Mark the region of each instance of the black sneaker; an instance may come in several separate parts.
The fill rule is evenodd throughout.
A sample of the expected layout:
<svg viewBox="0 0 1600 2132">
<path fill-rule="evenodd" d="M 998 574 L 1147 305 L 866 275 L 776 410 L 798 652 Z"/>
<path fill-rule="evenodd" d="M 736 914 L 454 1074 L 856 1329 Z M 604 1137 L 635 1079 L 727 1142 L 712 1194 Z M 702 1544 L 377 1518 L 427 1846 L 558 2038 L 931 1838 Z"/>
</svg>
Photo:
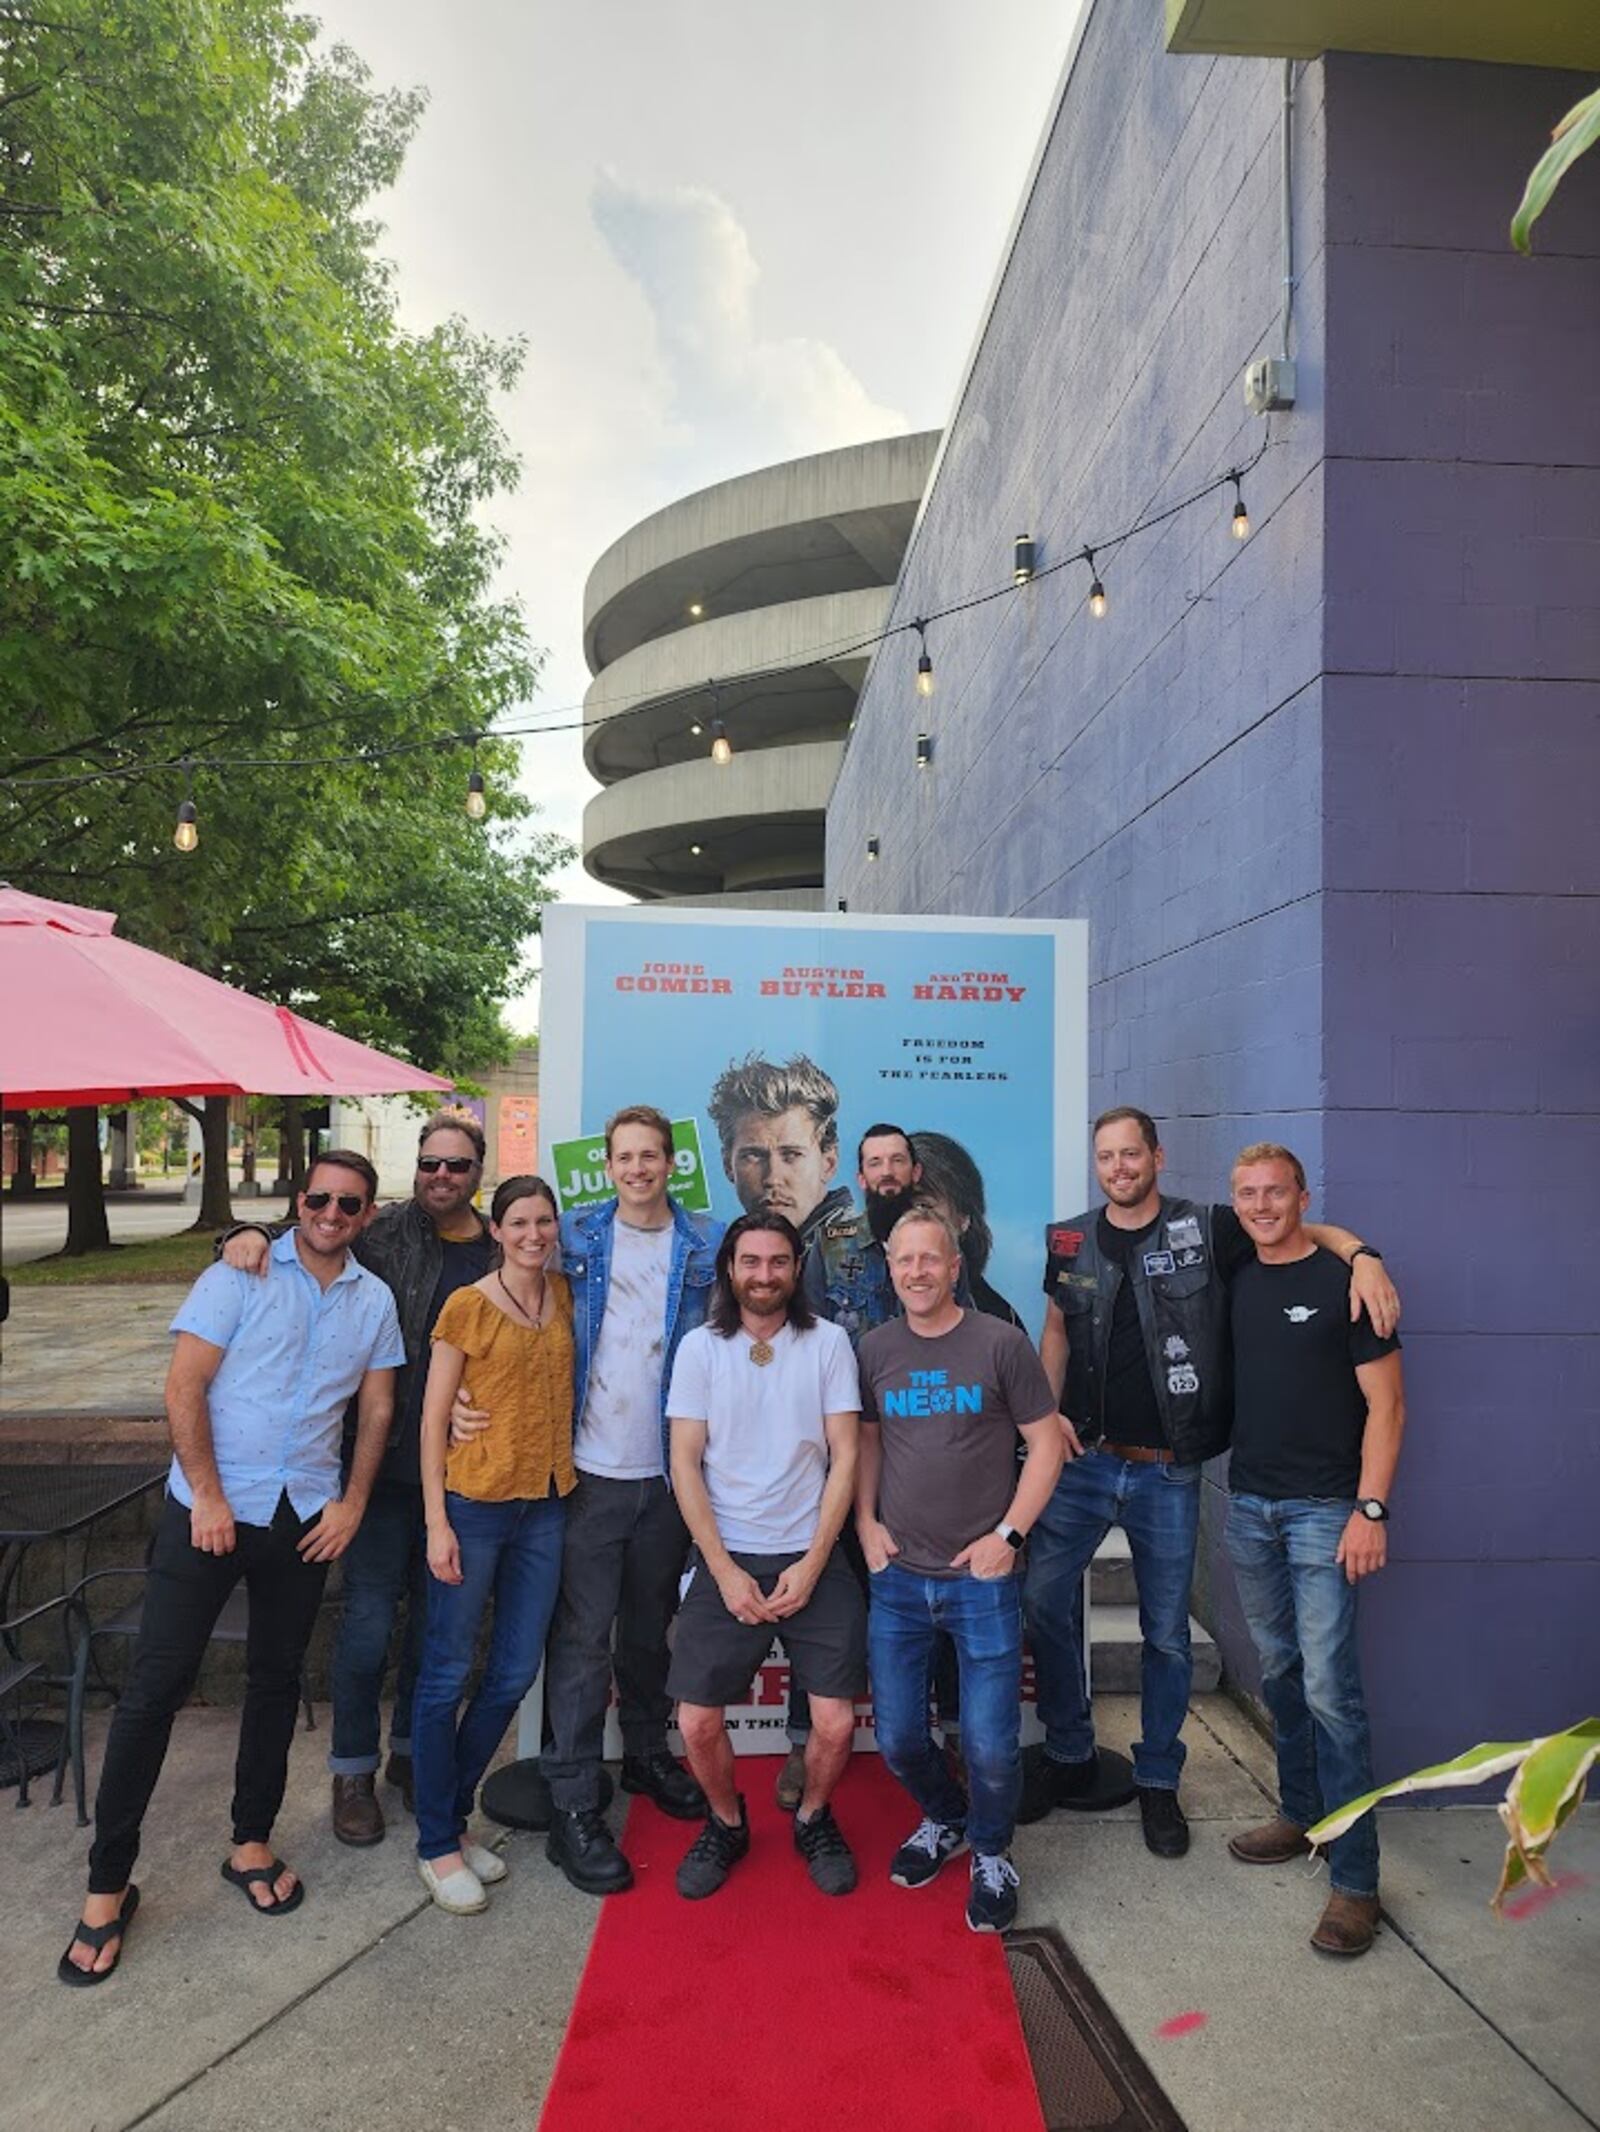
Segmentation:
<svg viewBox="0 0 1600 2132">
<path fill-rule="evenodd" d="M 1041 1749 L 1024 1757 L 1022 1790 L 1016 1815 L 1017 1824 L 1030 1824 L 1042 1819 L 1056 1807 L 1068 1804 L 1093 1792 L 1098 1778 L 1098 1756 L 1076 1764 L 1054 1760 Z"/>
<path fill-rule="evenodd" d="M 970 1887 L 966 1911 L 967 1927 L 976 1932 L 1003 1931 L 1014 1922 L 1018 1905 L 1018 1875 L 1007 1854 L 972 1854 Z"/>
<path fill-rule="evenodd" d="M 749 1848 L 749 1832 L 744 1800 L 739 1798 L 740 1819 L 737 1827 L 731 1827 L 713 1814 L 708 1814 L 701 1832 L 677 1869 L 676 1884 L 679 1892 L 685 1899 L 696 1900 L 710 1896 L 721 1888 L 734 1865 L 747 1855 Z"/>
<path fill-rule="evenodd" d="M 669 1752 L 663 1749 L 645 1757 L 624 1757 L 621 1769 L 621 1787 L 624 1791 L 645 1796 L 670 1817 L 682 1820 L 699 1820 L 708 1814 L 708 1804 L 700 1786 Z"/>
<path fill-rule="evenodd" d="M 598 1808 L 570 1810 L 554 1807 L 546 1845 L 546 1855 L 579 1891 L 600 1896 L 627 1890 L 634 1879 L 628 1861 L 617 1846 Z"/>
<path fill-rule="evenodd" d="M 1190 1844 L 1190 1832 L 1175 1790 L 1140 1785 L 1138 1795 L 1144 1839 L 1148 1849 L 1158 1857 L 1177 1858 L 1186 1855 Z"/>
<path fill-rule="evenodd" d="M 852 1892 L 857 1885 L 857 1872 L 852 1853 L 828 1806 L 824 1804 L 808 1820 L 796 1816 L 793 1826 L 795 1848 L 804 1860 L 813 1883 L 826 1895 L 843 1895 Z"/>
<path fill-rule="evenodd" d="M 914 1833 L 900 1846 L 891 1862 L 889 1877 L 893 1884 L 907 1888 L 917 1888 L 928 1884 L 936 1877 L 945 1863 L 968 1848 L 964 1830 L 925 1817 Z"/>
</svg>

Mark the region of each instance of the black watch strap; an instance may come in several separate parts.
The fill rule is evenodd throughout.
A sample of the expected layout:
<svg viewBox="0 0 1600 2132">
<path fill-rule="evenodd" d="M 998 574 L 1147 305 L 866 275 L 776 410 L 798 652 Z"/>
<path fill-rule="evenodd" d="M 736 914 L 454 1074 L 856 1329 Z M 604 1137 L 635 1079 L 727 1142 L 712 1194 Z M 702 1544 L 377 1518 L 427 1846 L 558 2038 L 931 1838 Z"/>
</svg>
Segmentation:
<svg viewBox="0 0 1600 2132">
<path fill-rule="evenodd" d="M 1368 1256 L 1382 1263 L 1383 1256 L 1380 1250 L 1367 1243 L 1361 1243 L 1352 1251 L 1349 1263 L 1353 1264 L 1356 1259 L 1362 1256 Z"/>
</svg>

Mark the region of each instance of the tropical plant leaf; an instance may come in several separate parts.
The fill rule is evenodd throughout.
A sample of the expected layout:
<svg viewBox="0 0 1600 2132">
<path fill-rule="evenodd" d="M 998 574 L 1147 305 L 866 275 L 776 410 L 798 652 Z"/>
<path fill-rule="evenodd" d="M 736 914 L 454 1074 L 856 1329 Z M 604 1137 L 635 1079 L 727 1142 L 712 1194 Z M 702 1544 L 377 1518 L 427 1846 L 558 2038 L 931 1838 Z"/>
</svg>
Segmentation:
<svg viewBox="0 0 1600 2132">
<path fill-rule="evenodd" d="M 1333 1811 L 1307 1831 L 1307 1839 L 1315 1848 L 1330 1843 L 1384 1798 L 1419 1791 L 1476 1785 L 1497 1774 L 1516 1769 L 1537 1741 L 1483 1743 L 1444 1763 L 1431 1766 L 1383 1786 Z"/>
<path fill-rule="evenodd" d="M 1526 1850 L 1542 1851 L 1561 1822 L 1565 1805 L 1581 1793 L 1589 1771 L 1600 1754 L 1600 1719 L 1592 1719 L 1537 1742 L 1519 1767 L 1507 1791 L 1507 1805 L 1516 1822 L 1519 1839 Z"/>
<path fill-rule="evenodd" d="M 1511 239 L 1518 251 L 1531 256 L 1531 232 L 1570 166 L 1600 138 L 1600 88 L 1570 110 L 1553 132 L 1551 145 L 1529 176 L 1524 195 L 1511 224 Z"/>
</svg>

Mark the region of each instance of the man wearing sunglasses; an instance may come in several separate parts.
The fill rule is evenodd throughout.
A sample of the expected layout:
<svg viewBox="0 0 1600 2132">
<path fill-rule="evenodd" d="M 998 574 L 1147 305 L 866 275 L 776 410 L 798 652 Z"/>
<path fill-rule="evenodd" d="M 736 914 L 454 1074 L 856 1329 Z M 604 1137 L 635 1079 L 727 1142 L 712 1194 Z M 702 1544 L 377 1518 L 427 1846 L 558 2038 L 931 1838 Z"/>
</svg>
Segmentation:
<svg viewBox="0 0 1600 2132">
<path fill-rule="evenodd" d="M 361 1847 L 382 1841 L 386 1822 L 375 1784 L 381 1757 L 381 1695 L 393 1632 L 403 1604 L 406 1616 L 389 1737 L 388 1780 L 411 1806 L 411 1711 L 426 1601 L 425 1523 L 419 1460 L 420 1422 L 431 1331 L 449 1294 L 487 1274 L 491 1249 L 485 1223 L 471 1204 L 482 1177 L 485 1138 L 471 1113 L 444 1110 L 422 1125 L 412 1198 L 382 1206 L 355 1246 L 359 1261 L 388 1284 L 396 1302 L 406 1359 L 396 1384 L 395 1428 L 360 1531 L 344 1561 L 343 1612 L 333 1660 L 331 1769 L 333 1832 L 342 1842 Z M 252 1271 L 265 1271 L 270 1232 L 251 1227 L 233 1232 L 223 1247 L 224 1262 Z"/>
<path fill-rule="evenodd" d="M 272 1852 L 272 1828 L 282 1803 L 303 1663 L 330 1563 L 346 1554 L 363 1518 L 390 1431 L 394 1371 L 404 1357 L 393 1295 L 351 1256 L 351 1245 L 371 1219 L 378 1174 L 361 1154 L 334 1151 L 314 1163 L 298 1203 L 298 1224 L 272 1244 L 264 1280 L 218 1263 L 202 1273 L 173 1322 L 176 1343 L 165 1394 L 175 1458 L 151 1556 L 132 1674 L 114 1712 L 98 1789 L 88 1897 L 57 1974 L 65 1984 L 89 1986 L 112 1974 L 139 1896 L 131 1880 L 146 1809 L 161 1771 L 175 1714 L 187 1699 L 218 1616 L 242 1576 L 249 1595 L 248 1671 L 232 1805 L 232 1847 L 220 1870 L 254 1908 L 267 1914 L 297 1909 L 305 1894 L 297 1875 Z M 348 1474 L 341 1484 L 341 1423 L 353 1396 L 359 1421 Z"/>
</svg>

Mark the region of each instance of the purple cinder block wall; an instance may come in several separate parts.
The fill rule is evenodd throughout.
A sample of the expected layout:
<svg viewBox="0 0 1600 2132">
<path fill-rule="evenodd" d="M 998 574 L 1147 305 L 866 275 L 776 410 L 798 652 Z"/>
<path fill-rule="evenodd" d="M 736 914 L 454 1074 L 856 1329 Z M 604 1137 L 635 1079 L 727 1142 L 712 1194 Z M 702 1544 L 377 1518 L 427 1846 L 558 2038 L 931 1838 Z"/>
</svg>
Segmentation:
<svg viewBox="0 0 1600 2132">
<path fill-rule="evenodd" d="M 1546 216 L 1534 264 L 1509 252 L 1504 226 L 1545 133 L 1587 84 L 1568 75 L 1332 55 L 1299 71 L 1295 163 L 1299 397 L 1246 482 L 1253 537 L 1232 541 L 1226 492 L 1102 559 L 1110 613 L 1089 619 L 1081 563 L 930 630 L 937 694 L 917 699 L 911 637 L 877 655 L 828 818 L 828 894 L 861 909 L 1090 918 L 1091 1102 L 1138 1101 L 1163 1119 L 1174 1188 L 1216 1197 L 1244 1140 L 1283 1138 L 1305 1157 L 1320 1210 L 1383 1242 L 1405 1292 L 1411 1424 L 1388 1573 L 1369 1590 L 1364 1639 L 1380 1772 L 1392 1773 L 1480 1737 L 1560 1725 L 1600 1699 L 1600 1340 L 1588 1202 L 1600 1169 L 1600 843 L 1590 826 L 1600 767 L 1600 154 Z M 1243 366 L 1277 347 L 1279 65 L 1166 55 L 1155 9 L 1094 8 L 899 588 L 898 620 L 1005 582 L 1014 535 L 1031 532 L 1044 566 L 1094 544 L 1257 452 L 1265 427 L 1242 408 Z M 1253 1687 L 1254 1667 L 1218 1541 L 1222 1473 L 1211 1475 L 1199 1596 L 1236 1680 Z M 914 767 L 919 729 L 935 736 L 933 768 Z"/>
<path fill-rule="evenodd" d="M 1600 1176 L 1600 177 L 1582 164 L 1537 229 L 1532 263 L 1510 250 L 1504 225 L 1551 124 L 1589 85 L 1566 75 L 1342 56 L 1326 61 L 1325 622 L 1322 728 L 1324 1175 L 1327 1192 L 1389 1244 L 1405 1283 L 1409 1435 L 1395 1517 L 1395 1569 L 1373 1587 L 1364 1628 L 1384 1759 L 1405 1765 L 1472 1738 L 1552 1729 L 1600 1707 L 1600 1281 L 1588 1205 Z"/>
</svg>

